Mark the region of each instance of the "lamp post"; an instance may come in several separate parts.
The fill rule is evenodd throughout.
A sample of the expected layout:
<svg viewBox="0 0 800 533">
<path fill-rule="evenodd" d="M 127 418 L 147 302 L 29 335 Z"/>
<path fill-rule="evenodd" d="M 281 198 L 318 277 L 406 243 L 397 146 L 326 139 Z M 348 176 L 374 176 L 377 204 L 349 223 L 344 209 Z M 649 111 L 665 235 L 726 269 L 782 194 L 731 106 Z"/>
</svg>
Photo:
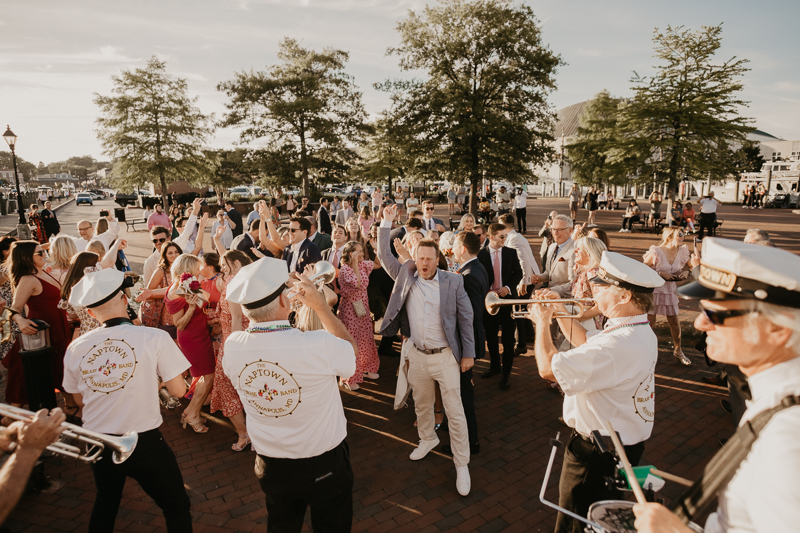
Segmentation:
<svg viewBox="0 0 800 533">
<path fill-rule="evenodd" d="M 560 198 L 563 194 L 562 179 L 563 181 L 564 156 L 564 152 L 565 146 L 564 148 L 565 138 L 564 134 L 562 131 L 561 140 L 559 164 L 559 172 L 558 191 L 558 195 Z"/>
<path fill-rule="evenodd" d="M 10 130 L 10 126 L 7 126 L 7 130 L 3 135 L 4 140 L 6 141 L 11 150 L 14 170 L 15 183 L 17 194 L 17 204 L 19 215 L 19 223 L 17 227 L 17 239 L 30 239 L 30 229 L 25 219 L 23 203 L 19 181 L 15 152 L 15 148 L 17 136 Z"/>
</svg>

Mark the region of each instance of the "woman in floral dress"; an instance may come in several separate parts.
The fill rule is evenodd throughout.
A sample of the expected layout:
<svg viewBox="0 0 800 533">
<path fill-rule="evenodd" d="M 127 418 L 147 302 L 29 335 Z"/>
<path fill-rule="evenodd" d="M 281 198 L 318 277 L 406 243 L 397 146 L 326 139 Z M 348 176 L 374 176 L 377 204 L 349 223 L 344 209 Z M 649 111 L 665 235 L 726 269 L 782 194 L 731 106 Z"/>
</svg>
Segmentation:
<svg viewBox="0 0 800 533">
<path fill-rule="evenodd" d="M 338 280 L 341 293 L 341 298 L 338 309 L 338 316 L 357 343 L 358 349 L 355 374 L 345 381 L 349 386 L 351 390 L 357 390 L 365 375 L 369 379 L 378 379 L 379 360 L 374 340 L 373 325 L 370 313 L 367 288 L 369 283 L 369 277 L 375 265 L 373 261 L 365 260 L 364 249 L 360 242 L 351 241 L 344 246 Z"/>
<path fill-rule="evenodd" d="M 251 262 L 248 256 L 242 252 L 237 250 L 227 251 L 223 256 L 221 264 L 223 279 L 223 286 L 218 314 L 222 330 L 220 348 L 216 355 L 214 386 L 211 393 L 211 402 L 210 411 L 213 413 L 219 410 L 230 419 L 236 430 L 239 437 L 238 441 L 230 447 L 235 451 L 243 451 L 250 442 L 246 426 L 243 406 L 237 393 L 230 380 L 223 371 L 222 362 L 224 355 L 224 343 L 228 336 L 234 331 L 242 331 L 248 327 L 250 321 L 243 315 L 241 305 L 230 303 L 227 299 L 227 288 L 229 284 L 241 268 Z"/>
</svg>

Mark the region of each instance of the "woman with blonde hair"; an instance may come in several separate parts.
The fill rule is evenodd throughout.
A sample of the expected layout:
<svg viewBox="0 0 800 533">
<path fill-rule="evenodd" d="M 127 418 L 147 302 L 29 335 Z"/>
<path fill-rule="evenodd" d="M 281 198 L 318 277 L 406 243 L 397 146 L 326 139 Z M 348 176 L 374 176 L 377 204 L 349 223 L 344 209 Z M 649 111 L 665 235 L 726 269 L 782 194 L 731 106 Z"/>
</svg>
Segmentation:
<svg viewBox="0 0 800 533">
<path fill-rule="evenodd" d="M 644 263 L 655 270 L 665 281 L 664 285 L 654 290 L 654 307 L 648 311 L 648 318 L 652 327 L 654 327 L 657 315 L 666 316 L 674 345 L 673 352 L 674 357 L 682 364 L 687 366 L 691 365 L 691 360 L 682 352 L 680 323 L 678 317 L 679 310 L 676 281 L 684 280 L 689 276 L 690 271 L 687 265 L 690 258 L 688 247 L 684 243 L 685 229 L 674 226 L 663 229 L 661 244 L 652 246 L 644 256 Z"/>
<path fill-rule="evenodd" d="M 455 232 L 455 233 L 459 233 L 464 231 L 472 232 L 476 223 L 475 218 L 472 214 L 466 213 L 468 214 L 463 215 Z"/>
<path fill-rule="evenodd" d="M 68 304 L 70 294 L 73 287 L 89 272 L 103 269 L 99 266 L 100 258 L 96 253 L 87 251 L 76 254 L 71 260 L 69 268 L 65 275 L 61 290 L 61 300 L 59 303 L 59 307 L 67 311 L 70 320 L 78 320 L 80 323 L 80 327 L 76 332 L 76 337 L 100 327 L 102 324 L 83 307 L 75 308 Z"/>
<path fill-rule="evenodd" d="M 63 282 L 70 265 L 70 261 L 78 252 L 74 240 L 70 237 L 65 235 L 61 235 L 52 240 L 49 250 L 49 256 L 46 262 L 46 268 L 50 274 L 54 276 L 60 283 Z"/>
<path fill-rule="evenodd" d="M 119 234 L 119 222 L 110 215 L 98 218 L 95 227 L 94 237 L 92 237 L 91 241 L 97 241 L 101 242 L 107 251 Z M 103 253 L 99 255 L 103 258 Z"/>
<path fill-rule="evenodd" d="M 584 236 L 575 241 L 575 268 L 576 274 L 571 293 L 573 298 L 594 298 L 589 281 L 598 271 L 603 252 L 608 250 L 606 246 L 599 238 Z M 585 311 L 581 319 L 582 322 L 594 318 L 593 327 L 601 330 L 604 317 L 600 313 L 599 308 L 593 303 L 591 307 Z"/>
<path fill-rule="evenodd" d="M 177 329 L 177 339 L 180 349 L 191 365 L 190 372 L 193 378 L 202 377 L 197 383 L 191 400 L 181 418 L 182 426 L 190 425 L 195 432 L 204 433 L 208 431 L 200 415 L 200 410 L 213 386 L 215 367 L 214 351 L 206 317 L 203 311 L 205 295 L 200 292 L 185 293 L 179 290 L 182 275 L 188 274 L 198 281 L 202 265 L 201 261 L 195 256 L 188 254 L 182 254 L 172 263 L 171 272 L 173 281 L 164 298 L 164 303 L 168 312 L 172 314 L 173 322 Z"/>
</svg>

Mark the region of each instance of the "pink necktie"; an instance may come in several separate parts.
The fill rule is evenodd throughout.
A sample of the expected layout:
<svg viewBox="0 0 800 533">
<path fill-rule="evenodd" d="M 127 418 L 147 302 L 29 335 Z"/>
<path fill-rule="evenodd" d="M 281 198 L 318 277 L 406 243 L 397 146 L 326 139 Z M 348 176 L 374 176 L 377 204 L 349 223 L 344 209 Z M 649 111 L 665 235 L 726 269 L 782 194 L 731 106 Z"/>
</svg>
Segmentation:
<svg viewBox="0 0 800 533">
<path fill-rule="evenodd" d="M 499 291 L 501 286 L 501 280 L 500 263 L 499 256 L 500 250 L 493 250 L 493 262 L 494 280 L 492 288 L 493 291 Z"/>
</svg>

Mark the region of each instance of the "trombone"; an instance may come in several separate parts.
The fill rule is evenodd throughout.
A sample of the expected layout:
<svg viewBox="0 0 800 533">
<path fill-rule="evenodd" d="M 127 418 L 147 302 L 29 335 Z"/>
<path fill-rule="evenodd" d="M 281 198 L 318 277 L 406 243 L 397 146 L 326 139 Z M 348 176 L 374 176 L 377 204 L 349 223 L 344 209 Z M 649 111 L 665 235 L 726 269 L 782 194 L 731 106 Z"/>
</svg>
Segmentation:
<svg viewBox="0 0 800 533">
<path fill-rule="evenodd" d="M 138 434 L 134 431 L 130 431 L 119 437 L 91 431 L 76 425 L 64 422 L 61 427 L 64 428 L 62 435 L 88 445 L 84 453 L 78 446 L 71 445 L 61 441 L 57 441 L 49 445 L 46 449 L 56 454 L 74 458 L 89 463 L 98 461 L 106 446 L 114 450 L 112 461 L 116 464 L 120 464 L 127 460 L 133 452 L 138 441 Z M 14 420 L 30 423 L 35 415 L 34 412 L 6 404 L 0 402 L 0 417 L 7 417 Z"/>
<path fill-rule="evenodd" d="M 525 306 L 533 304 L 547 304 L 556 303 L 573 304 L 577 309 L 571 313 L 568 312 L 556 311 L 553 316 L 555 318 L 571 318 L 580 319 L 583 315 L 586 309 L 591 306 L 594 301 L 593 298 L 536 299 L 504 299 L 498 296 L 496 292 L 490 291 L 485 298 L 485 307 L 487 312 L 491 315 L 495 315 L 500 311 L 500 307 L 509 305 L 518 306 Z M 526 306 L 521 309 L 516 308 L 512 310 L 512 318 L 516 319 L 521 318 L 529 318 L 529 313 Z"/>
<path fill-rule="evenodd" d="M 321 291 L 324 285 L 333 282 L 336 276 L 336 269 L 330 262 L 324 261 L 320 261 L 314 264 L 315 272 L 307 278 L 316 286 L 318 291 Z M 299 293 L 300 289 L 299 288 L 293 288 L 286 292 L 286 297 L 291 300 Z M 303 304 L 298 300 L 294 300 L 291 304 L 292 310 L 298 311 Z"/>
</svg>

